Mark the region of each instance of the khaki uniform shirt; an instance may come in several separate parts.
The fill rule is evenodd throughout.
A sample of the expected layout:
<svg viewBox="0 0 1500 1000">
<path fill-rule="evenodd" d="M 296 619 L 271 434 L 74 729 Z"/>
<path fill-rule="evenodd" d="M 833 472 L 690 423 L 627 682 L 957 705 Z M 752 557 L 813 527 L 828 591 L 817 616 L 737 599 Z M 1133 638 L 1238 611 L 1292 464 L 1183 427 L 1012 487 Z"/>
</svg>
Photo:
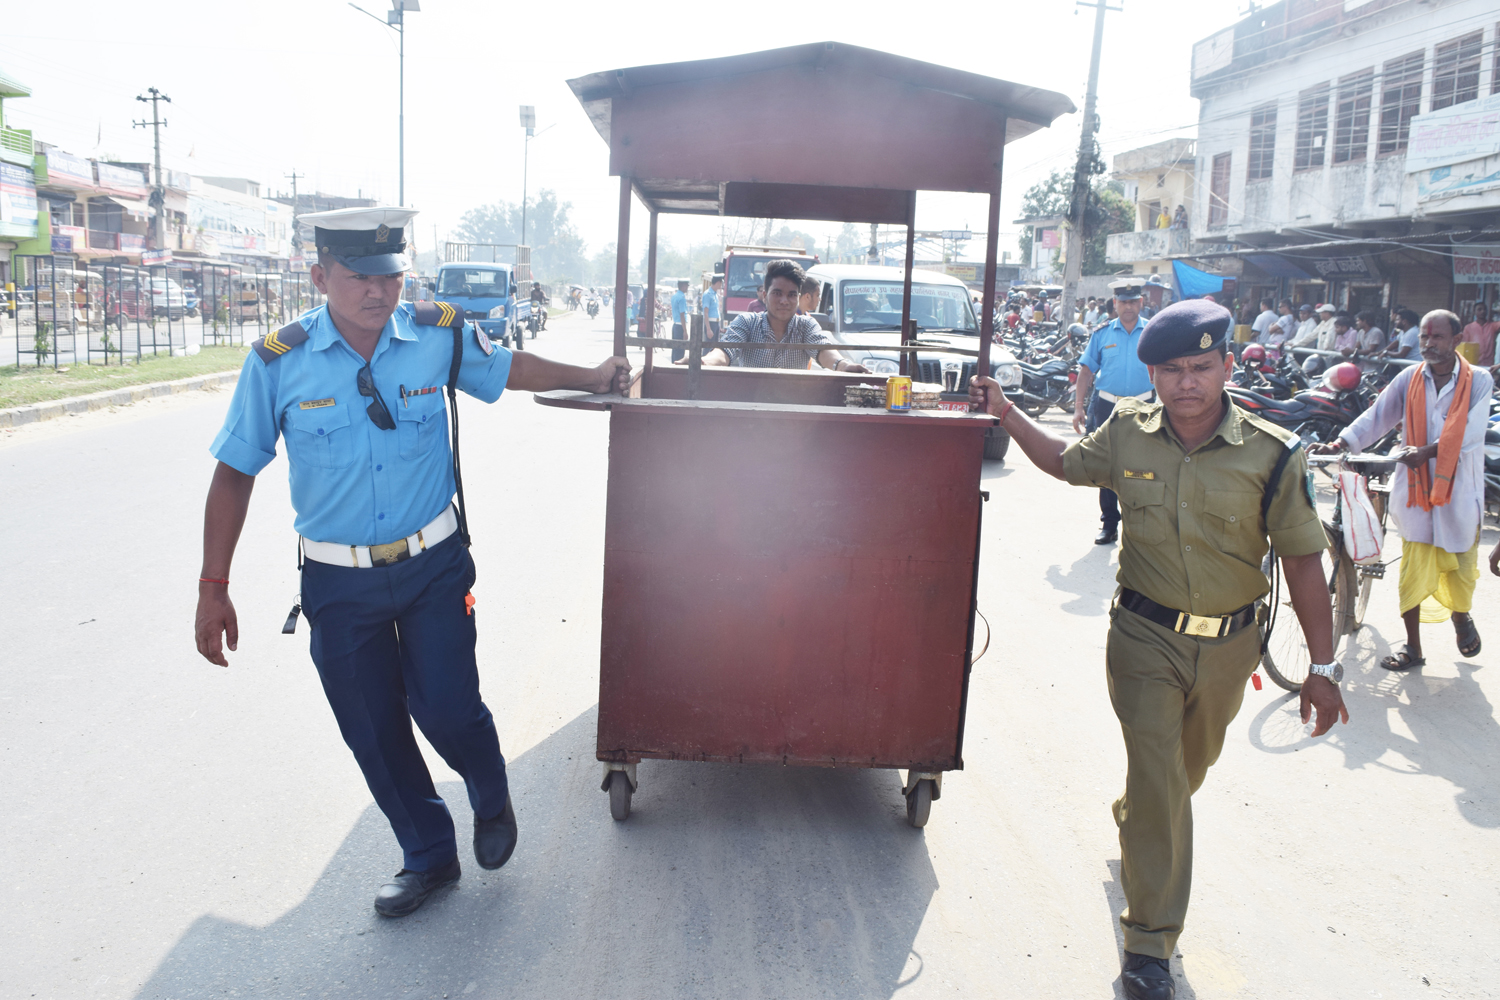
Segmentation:
<svg viewBox="0 0 1500 1000">
<path fill-rule="evenodd" d="M 1293 438 L 1291 433 L 1231 405 L 1212 437 L 1188 454 L 1169 426 L 1162 404 L 1122 398 L 1108 422 L 1064 451 L 1065 478 L 1074 485 L 1108 488 L 1119 494 L 1123 531 L 1117 581 L 1168 608 L 1205 616 L 1231 613 L 1265 594 L 1270 587 L 1261 567 L 1270 540 L 1280 555 L 1304 555 L 1321 551 L 1329 544 L 1314 505 L 1305 454 L 1299 449 L 1289 458 L 1264 523 L 1261 516 L 1263 494 L 1277 460 Z"/>
</svg>

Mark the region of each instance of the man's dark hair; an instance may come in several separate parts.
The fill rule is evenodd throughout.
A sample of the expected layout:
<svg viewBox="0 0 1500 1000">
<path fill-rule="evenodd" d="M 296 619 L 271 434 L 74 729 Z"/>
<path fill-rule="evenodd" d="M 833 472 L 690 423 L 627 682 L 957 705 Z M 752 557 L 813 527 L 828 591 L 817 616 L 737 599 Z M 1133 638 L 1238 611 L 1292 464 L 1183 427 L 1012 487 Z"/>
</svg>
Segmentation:
<svg viewBox="0 0 1500 1000">
<path fill-rule="evenodd" d="M 1375 315 L 1372 311 L 1366 310 L 1357 312 L 1354 318 L 1358 321 L 1363 321 L 1369 326 L 1374 327 L 1376 323 Z"/>
<path fill-rule="evenodd" d="M 1441 318 L 1447 323 L 1452 337 L 1457 338 L 1462 335 L 1462 326 L 1459 317 L 1449 310 L 1443 309 L 1436 309 L 1429 312 L 1421 318 L 1421 325 L 1426 328 L 1434 318 Z"/>
<path fill-rule="evenodd" d="M 1345 326 L 1353 326 L 1353 321 L 1347 313 L 1343 312 L 1335 313 L 1333 321 L 1335 325 L 1342 324 Z"/>
<path fill-rule="evenodd" d="M 1403 326 L 1407 328 L 1418 325 L 1420 318 L 1418 314 L 1414 310 L 1407 308 L 1402 308 L 1397 311 L 1397 317 Z"/>
<path fill-rule="evenodd" d="M 677 282 L 678 290 L 686 290 L 689 286 L 690 282 L 686 279 L 682 279 Z"/>
<path fill-rule="evenodd" d="M 724 280 L 722 276 L 716 275 L 711 279 L 710 286 L 711 287 L 722 284 Z"/>
<path fill-rule="evenodd" d="M 1262 308 L 1269 308 L 1274 306 L 1274 300 L 1270 298 L 1261 298 L 1260 303 Z"/>
<path fill-rule="evenodd" d="M 805 274 L 801 284 L 801 294 L 819 294 L 821 291 L 822 283 L 818 278 Z"/>
<path fill-rule="evenodd" d="M 1293 301 L 1289 298 L 1283 298 L 1280 303 L 1280 307 L 1284 307 L 1289 309 L 1293 308 Z"/>
<path fill-rule="evenodd" d="M 762 286 L 765 290 L 769 290 L 775 278 L 786 278 L 792 281 L 800 290 L 803 284 L 805 273 L 801 267 L 790 259 L 779 259 L 768 262 L 764 274 Z"/>
</svg>

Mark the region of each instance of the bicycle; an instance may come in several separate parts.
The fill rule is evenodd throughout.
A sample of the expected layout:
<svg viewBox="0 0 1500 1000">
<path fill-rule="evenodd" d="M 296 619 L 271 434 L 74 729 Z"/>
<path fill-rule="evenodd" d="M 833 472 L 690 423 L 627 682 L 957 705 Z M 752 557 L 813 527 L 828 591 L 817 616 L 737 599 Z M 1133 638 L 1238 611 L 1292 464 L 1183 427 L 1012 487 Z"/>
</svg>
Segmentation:
<svg viewBox="0 0 1500 1000">
<path fill-rule="evenodd" d="M 1289 594 L 1283 594 L 1281 567 L 1273 545 L 1262 562 L 1262 569 L 1270 582 L 1270 592 L 1257 603 L 1257 622 L 1261 635 L 1261 664 L 1272 681 L 1289 692 L 1299 692 L 1312 660 L 1300 625 L 1292 609 Z M 1322 522 L 1331 544 L 1321 556 L 1332 602 L 1333 638 L 1336 653 L 1340 640 L 1362 627 L 1374 581 L 1382 578 L 1394 560 L 1359 566 L 1345 549 L 1342 525 L 1343 510 L 1342 495 L 1336 492 L 1332 520 Z M 1389 506 L 1390 476 L 1397 462 L 1392 456 L 1366 454 L 1337 456 L 1309 456 L 1309 465 L 1327 472 L 1327 465 L 1341 465 L 1370 478 L 1369 496 L 1384 531 Z M 1284 611 L 1290 618 L 1290 623 L 1276 630 Z"/>
</svg>

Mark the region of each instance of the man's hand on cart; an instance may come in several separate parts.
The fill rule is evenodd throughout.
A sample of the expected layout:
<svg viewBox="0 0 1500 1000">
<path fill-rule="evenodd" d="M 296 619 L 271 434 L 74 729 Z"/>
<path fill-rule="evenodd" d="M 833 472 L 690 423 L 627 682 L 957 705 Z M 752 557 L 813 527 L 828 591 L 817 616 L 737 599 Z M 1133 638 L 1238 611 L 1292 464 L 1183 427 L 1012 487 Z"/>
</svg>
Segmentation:
<svg viewBox="0 0 1500 1000">
<path fill-rule="evenodd" d="M 598 387 L 593 390 L 597 393 L 607 393 L 612 392 L 624 395 L 628 391 L 631 379 L 631 365 L 625 357 L 611 357 L 599 365 L 596 370 L 598 377 Z"/>
<path fill-rule="evenodd" d="M 1007 401 L 998 382 L 993 377 L 976 375 L 971 380 L 968 388 L 970 408 L 974 412 L 985 412 L 998 417 L 1001 409 Z"/>
</svg>

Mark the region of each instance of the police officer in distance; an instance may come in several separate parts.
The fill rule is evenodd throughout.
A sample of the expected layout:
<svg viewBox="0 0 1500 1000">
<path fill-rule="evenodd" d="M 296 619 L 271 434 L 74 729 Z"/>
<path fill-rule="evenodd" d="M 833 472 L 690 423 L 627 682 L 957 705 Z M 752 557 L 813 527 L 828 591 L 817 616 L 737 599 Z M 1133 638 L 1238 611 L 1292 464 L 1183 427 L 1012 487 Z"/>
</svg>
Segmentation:
<svg viewBox="0 0 1500 1000">
<path fill-rule="evenodd" d="M 458 351 L 457 389 L 491 403 L 507 388 L 526 391 L 572 388 L 599 392 L 624 391 L 630 371 L 624 358 L 610 358 L 596 368 L 575 367 L 498 347 L 444 303 L 399 304 L 402 276 L 409 267 L 403 233 L 416 213 L 403 208 L 357 208 L 302 216 L 316 226 L 318 258 L 310 277 L 328 302 L 258 342 L 247 358 L 222 429 L 210 448 L 218 462 L 208 494 L 196 630 L 197 649 L 208 661 L 227 667 L 222 641 L 237 649 L 238 620 L 227 590 L 231 563 L 257 474 L 275 458 L 277 437 L 286 437 L 292 498 L 303 552 L 301 603 L 311 626 L 311 653 L 336 720 L 403 852 L 403 869 L 376 894 L 375 909 L 386 917 L 410 914 L 436 889 L 460 878 L 455 828 L 413 737 L 413 719 L 446 762 L 464 779 L 474 816 L 473 851 L 482 868 L 496 869 L 508 860 L 517 840 L 516 822 L 493 718 L 479 694 L 471 588 L 476 574 L 454 506 L 455 480 L 443 395 Z"/>
<path fill-rule="evenodd" d="M 1122 279 L 1111 284 L 1117 316 L 1094 332 L 1079 362 L 1073 426 L 1077 433 L 1091 433 L 1107 420 L 1120 399 L 1128 397 L 1149 398 L 1152 392 L 1149 374 L 1137 354 L 1138 343 L 1146 325 L 1140 319 L 1143 302 L 1142 284 L 1136 279 Z M 1099 493 L 1102 526 L 1095 540 L 1098 545 L 1112 544 L 1117 540 L 1120 514 L 1116 492 L 1105 487 Z"/>
<path fill-rule="evenodd" d="M 975 378 L 970 401 L 996 415 L 1030 460 L 1044 471 L 1073 485 L 1114 488 L 1125 508 L 1124 533 L 1106 657 L 1107 687 L 1125 739 L 1128 764 L 1125 793 L 1112 806 L 1121 845 L 1121 879 L 1126 899 L 1122 980 L 1126 997 L 1169 1000 L 1176 990 L 1168 963 L 1184 923 L 1191 881 L 1192 823 L 1190 799 L 1217 758 L 1261 653 L 1254 604 L 1270 587 L 1259 566 L 1272 542 L 1314 663 L 1300 693 L 1303 722 L 1316 712 L 1315 737 L 1328 731 L 1338 717 L 1348 721 L 1338 685 L 1343 669 L 1333 662 L 1332 610 L 1319 556 L 1328 543 L 1313 501 L 1305 457 L 1293 435 L 1234 406 L 1224 389 L 1235 359 L 1226 350 L 1232 316 L 1216 303 L 1190 299 L 1161 309 L 1140 335 L 1138 351 L 1161 401 L 1150 403 L 1125 397 L 1097 430 L 1070 445 L 1038 426 L 1006 400 L 994 379 Z"/>
</svg>

